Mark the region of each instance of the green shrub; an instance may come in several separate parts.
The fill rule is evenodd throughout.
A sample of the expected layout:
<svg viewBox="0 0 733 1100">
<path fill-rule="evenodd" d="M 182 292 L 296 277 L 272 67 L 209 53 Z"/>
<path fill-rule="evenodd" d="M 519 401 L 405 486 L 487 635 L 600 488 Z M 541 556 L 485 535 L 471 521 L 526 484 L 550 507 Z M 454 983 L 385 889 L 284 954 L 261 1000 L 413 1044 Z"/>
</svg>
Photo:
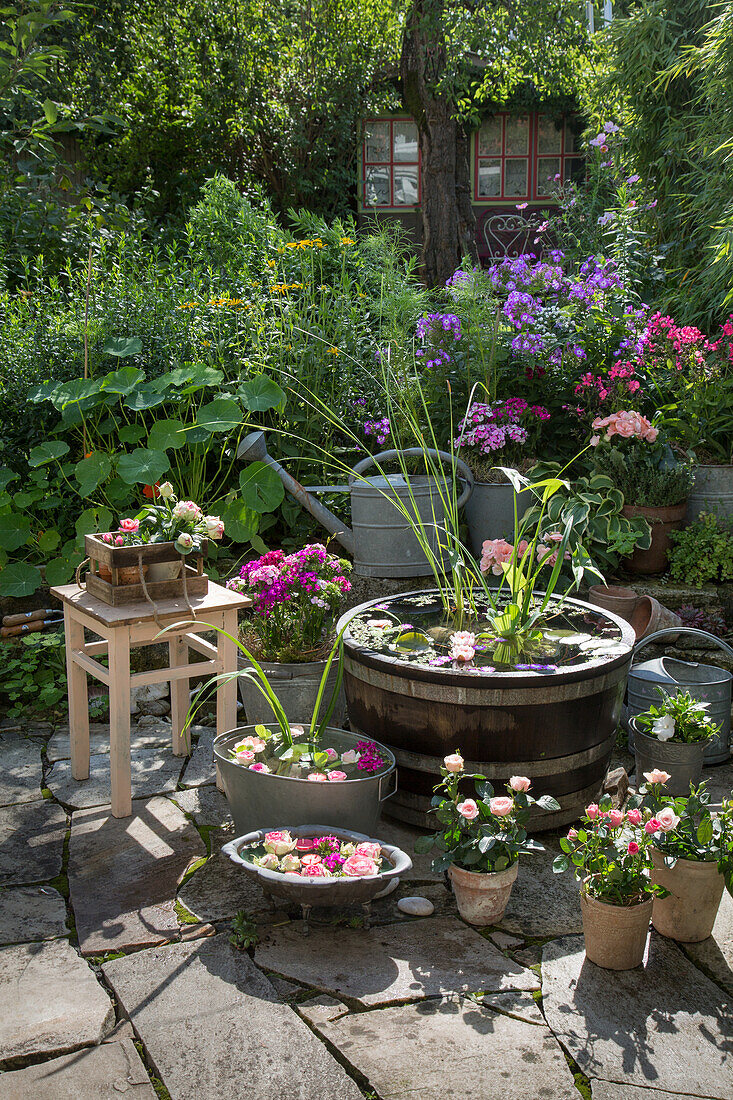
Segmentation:
<svg viewBox="0 0 733 1100">
<path fill-rule="evenodd" d="M 733 581 L 733 532 L 729 526 L 722 522 L 716 514 L 703 513 L 696 522 L 683 530 L 671 532 L 673 546 L 669 558 L 671 575 L 674 580 L 700 588 L 707 583 L 722 583 Z"/>
<path fill-rule="evenodd" d="M 0 689 L 0 697 L 9 704 L 8 716 L 16 717 L 27 709 L 50 710 L 66 706 L 66 674 L 64 640 L 63 633 L 34 633 L 21 638 L 13 645 L 5 644 L 3 650 L 3 674 Z"/>
<path fill-rule="evenodd" d="M 623 494 L 625 503 L 645 507 L 662 507 L 675 505 L 685 500 L 689 494 L 694 478 L 691 465 L 673 459 L 670 450 L 667 462 L 658 462 L 653 457 L 645 462 L 637 450 L 631 455 L 613 448 L 604 456 L 608 466 L 607 472 L 616 486 Z"/>
</svg>

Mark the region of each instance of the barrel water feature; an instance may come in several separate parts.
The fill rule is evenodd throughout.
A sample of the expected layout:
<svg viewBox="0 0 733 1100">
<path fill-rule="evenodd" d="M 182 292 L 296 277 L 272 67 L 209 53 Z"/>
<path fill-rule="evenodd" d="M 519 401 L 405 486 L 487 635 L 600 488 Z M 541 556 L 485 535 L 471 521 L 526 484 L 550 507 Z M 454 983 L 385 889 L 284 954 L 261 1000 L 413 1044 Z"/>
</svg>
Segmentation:
<svg viewBox="0 0 733 1100">
<path fill-rule="evenodd" d="M 708 704 L 708 714 L 715 725 L 721 725 L 720 733 L 705 747 L 704 766 L 722 763 L 730 759 L 731 707 L 731 687 L 733 680 L 731 673 L 717 666 L 663 657 L 632 665 L 628 679 L 628 717 L 632 718 L 648 709 L 651 704 L 658 704 L 661 698 L 658 689 L 674 694 L 678 691 L 688 691 L 692 697 Z M 674 627 L 647 636 L 635 646 L 634 655 L 638 653 L 641 648 L 670 634 L 695 636 L 713 643 L 733 658 L 733 648 L 715 636 L 699 629 L 686 627 Z M 629 727 L 629 750 L 634 752 L 633 731 Z"/>
<path fill-rule="evenodd" d="M 390 450 L 365 458 L 354 466 L 347 486 L 303 486 L 267 453 L 264 432 L 257 431 L 245 436 L 238 449 L 237 457 L 247 462 L 258 461 L 266 463 L 278 473 L 287 491 L 334 536 L 354 559 L 354 573 L 363 576 L 385 578 L 432 576 L 433 568 L 413 529 L 408 516 L 419 518 L 426 533 L 430 550 L 441 562 L 444 569 L 449 568 L 445 533 L 445 512 L 440 493 L 446 491 L 434 476 L 393 474 L 366 475 L 366 471 L 374 465 L 385 464 L 398 458 L 421 458 L 425 452 L 420 448 L 410 448 L 400 451 Z M 468 501 L 474 486 L 473 474 L 464 462 L 447 453 L 430 449 L 427 454 L 456 470 L 456 477 L 464 483 L 456 504 L 460 508 Z M 316 499 L 313 491 L 349 492 L 351 501 L 352 529 Z"/>
</svg>

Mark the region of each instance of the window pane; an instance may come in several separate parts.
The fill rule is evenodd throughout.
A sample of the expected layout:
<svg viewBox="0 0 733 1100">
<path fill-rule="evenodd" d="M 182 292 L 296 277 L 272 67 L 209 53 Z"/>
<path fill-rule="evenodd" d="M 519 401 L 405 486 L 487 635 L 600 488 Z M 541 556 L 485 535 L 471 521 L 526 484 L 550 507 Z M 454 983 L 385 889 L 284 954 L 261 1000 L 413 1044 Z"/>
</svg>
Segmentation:
<svg viewBox="0 0 733 1100">
<path fill-rule="evenodd" d="M 478 151 L 480 156 L 486 156 L 501 155 L 502 149 L 502 132 L 503 120 L 502 115 L 488 120 L 483 123 L 479 132 Z"/>
<path fill-rule="evenodd" d="M 386 121 L 366 122 L 365 129 L 365 159 L 367 163 L 377 162 L 378 163 L 389 162 L 390 142 L 390 123 Z"/>
<path fill-rule="evenodd" d="M 418 203 L 418 166 L 394 167 L 394 195 L 393 199 L 394 205 L 412 205 Z"/>
<path fill-rule="evenodd" d="M 367 168 L 365 173 L 364 194 L 364 204 L 368 206 L 391 206 L 390 185 L 390 168 Z"/>
<path fill-rule="evenodd" d="M 525 157 L 524 159 L 507 159 L 505 162 L 504 185 L 504 197 L 527 197 L 527 172 L 528 162 Z"/>
<path fill-rule="evenodd" d="M 558 127 L 553 120 L 543 116 L 538 116 L 538 152 L 540 155 L 547 154 L 559 154 L 561 150 L 562 126 Z"/>
<path fill-rule="evenodd" d="M 501 162 L 499 158 L 488 160 L 480 161 L 478 169 L 478 190 L 477 194 L 479 198 L 496 197 L 501 194 Z"/>
<path fill-rule="evenodd" d="M 505 155 L 510 155 L 527 154 L 529 150 L 529 120 L 527 116 L 515 118 L 506 117 L 505 129 Z"/>
<path fill-rule="evenodd" d="M 580 147 L 579 138 L 573 131 L 569 122 L 565 122 L 565 141 L 564 152 L 566 153 L 578 152 Z"/>
<path fill-rule="evenodd" d="M 417 126 L 411 122 L 394 122 L 393 127 L 393 160 L 397 162 L 409 162 L 418 163 L 418 133 Z"/>
<path fill-rule="evenodd" d="M 538 195 L 550 195 L 559 181 L 553 178 L 560 173 L 560 157 L 551 157 L 538 159 L 537 176 L 537 186 L 536 190 Z"/>
<path fill-rule="evenodd" d="M 585 180 L 586 170 L 586 164 L 584 158 L 578 157 L 565 159 L 564 170 L 564 181 L 572 180 L 572 182 L 581 183 Z"/>
</svg>

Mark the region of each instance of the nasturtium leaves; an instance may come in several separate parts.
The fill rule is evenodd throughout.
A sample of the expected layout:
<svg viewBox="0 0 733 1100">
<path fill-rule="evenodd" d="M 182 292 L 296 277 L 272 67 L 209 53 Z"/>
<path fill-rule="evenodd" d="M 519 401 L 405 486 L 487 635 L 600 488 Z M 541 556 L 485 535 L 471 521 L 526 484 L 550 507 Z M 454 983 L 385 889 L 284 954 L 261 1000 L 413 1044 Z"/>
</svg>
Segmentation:
<svg viewBox="0 0 733 1100">
<path fill-rule="evenodd" d="M 238 403 L 230 398 L 219 397 L 200 408 L 197 418 L 197 425 L 212 433 L 228 432 L 239 426 L 242 422 L 242 411 Z"/>
<path fill-rule="evenodd" d="M 78 518 L 75 525 L 76 533 L 78 538 L 82 539 L 84 535 L 100 532 L 105 532 L 110 529 L 112 522 L 112 513 L 107 507 L 92 506 L 85 509 Z"/>
<path fill-rule="evenodd" d="M 237 391 L 245 406 L 251 412 L 262 412 L 274 408 L 284 408 L 286 399 L 285 393 L 277 383 L 266 375 L 261 374 L 244 382 Z"/>
<path fill-rule="evenodd" d="M 0 517 L 0 547 L 7 551 L 14 551 L 21 547 L 29 540 L 31 531 L 31 522 L 27 516 L 15 513 L 2 513 Z"/>
<path fill-rule="evenodd" d="M 240 473 L 239 478 L 242 502 L 249 508 L 258 513 L 264 513 L 274 511 L 284 499 L 285 491 L 284 486 L 277 472 L 264 462 L 255 462 L 246 466 Z"/>
<path fill-rule="evenodd" d="M 3 491 L 7 486 L 11 482 L 18 479 L 18 475 L 8 467 L 0 467 L 0 491 Z"/>
<path fill-rule="evenodd" d="M 47 553 L 55 550 L 61 541 L 61 537 L 58 531 L 54 529 L 51 529 L 42 533 L 38 539 L 38 547 L 42 552 Z"/>
<path fill-rule="evenodd" d="M 145 437 L 145 429 L 139 425 L 131 424 L 133 425 L 125 425 L 118 430 L 117 435 L 119 441 L 126 444 L 135 444 Z"/>
<path fill-rule="evenodd" d="M 100 379 L 100 389 L 103 393 L 122 395 L 126 395 L 132 392 L 144 379 L 143 371 L 130 365 L 126 365 L 110 373 Z"/>
<path fill-rule="evenodd" d="M 31 449 L 29 457 L 29 465 L 32 467 L 39 467 L 49 463 L 63 456 L 69 452 L 70 448 L 66 442 L 59 440 L 46 441 Z"/>
<path fill-rule="evenodd" d="M 163 477 L 170 467 L 168 457 L 164 451 L 145 448 L 138 448 L 130 453 L 120 456 L 117 467 L 117 472 L 120 478 L 128 484 L 136 484 L 153 485 Z"/>
<path fill-rule="evenodd" d="M 112 461 L 107 454 L 100 452 L 95 452 L 78 463 L 75 468 L 75 475 L 82 497 L 89 496 L 110 474 L 112 467 Z"/>
<path fill-rule="evenodd" d="M 126 397 L 124 403 L 125 407 L 133 411 L 145 411 L 159 406 L 167 400 L 167 395 L 156 390 L 150 385 L 138 387 Z"/>
<path fill-rule="evenodd" d="M 110 355 L 121 358 L 139 354 L 142 350 L 143 345 L 142 340 L 138 337 L 113 337 L 107 339 L 104 344 L 102 349 L 104 354 Z"/>
<path fill-rule="evenodd" d="M 241 500 L 237 499 L 226 503 L 220 513 L 221 517 L 224 522 L 227 537 L 236 542 L 247 542 L 257 533 L 259 522 L 259 514 L 250 508 Z"/>
<path fill-rule="evenodd" d="M 149 449 L 164 451 L 170 449 L 178 450 L 187 444 L 185 427 L 182 421 L 177 419 L 164 419 L 154 422 L 147 440 Z"/>
<path fill-rule="evenodd" d="M 22 597 L 32 595 L 41 583 L 42 577 L 38 568 L 24 562 L 13 562 L 5 566 L 0 574 L 0 595 L 8 597 Z"/>
<path fill-rule="evenodd" d="M 82 559 L 82 554 L 77 554 L 72 556 L 59 556 L 53 559 L 46 565 L 45 572 L 46 582 L 50 585 L 57 585 L 67 583 L 73 579 L 76 567 Z"/>
</svg>

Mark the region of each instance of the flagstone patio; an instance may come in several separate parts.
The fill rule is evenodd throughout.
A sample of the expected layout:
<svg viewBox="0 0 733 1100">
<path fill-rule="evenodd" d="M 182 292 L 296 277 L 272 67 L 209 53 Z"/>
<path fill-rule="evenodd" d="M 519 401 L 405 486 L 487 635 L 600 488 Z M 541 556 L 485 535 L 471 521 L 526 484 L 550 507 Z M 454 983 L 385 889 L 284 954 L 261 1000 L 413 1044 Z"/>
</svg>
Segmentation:
<svg viewBox="0 0 733 1100">
<path fill-rule="evenodd" d="M 394 894 L 375 903 L 372 929 L 361 928 L 360 910 L 316 914 L 310 937 L 302 938 L 297 912 L 269 912 L 263 894 L 220 854 L 221 844 L 233 835 L 224 797 L 215 789 L 210 730 L 202 728 L 190 761 L 171 756 L 166 722 L 145 722 L 132 736 L 133 817 L 117 821 L 109 812 L 109 776 L 104 727 L 92 728 L 91 778 L 85 785 L 70 778 L 67 731 L 0 728 L 0 1100 L 112 1100 L 122 1093 L 137 1098 L 283 1100 L 523 1100 L 591 1097 L 595 1100 L 665 1100 L 680 1096 L 733 1100 L 733 900 L 726 893 L 712 938 L 684 949 L 652 933 L 644 967 L 621 974 L 602 970 L 585 961 L 576 884 L 550 870 L 557 842 L 547 837 L 548 852 L 524 861 L 502 927 L 477 931 L 459 920 L 452 898 L 422 855 Z M 251 956 L 230 943 L 232 918 L 241 909 L 257 920 L 259 941 Z M 420 893 L 436 904 L 432 917 L 411 919 L 396 908 L 399 897 Z M 416 831 L 385 818 L 379 835 L 411 852 Z M 731 791 L 733 765 L 708 770 L 715 791 Z"/>
</svg>

